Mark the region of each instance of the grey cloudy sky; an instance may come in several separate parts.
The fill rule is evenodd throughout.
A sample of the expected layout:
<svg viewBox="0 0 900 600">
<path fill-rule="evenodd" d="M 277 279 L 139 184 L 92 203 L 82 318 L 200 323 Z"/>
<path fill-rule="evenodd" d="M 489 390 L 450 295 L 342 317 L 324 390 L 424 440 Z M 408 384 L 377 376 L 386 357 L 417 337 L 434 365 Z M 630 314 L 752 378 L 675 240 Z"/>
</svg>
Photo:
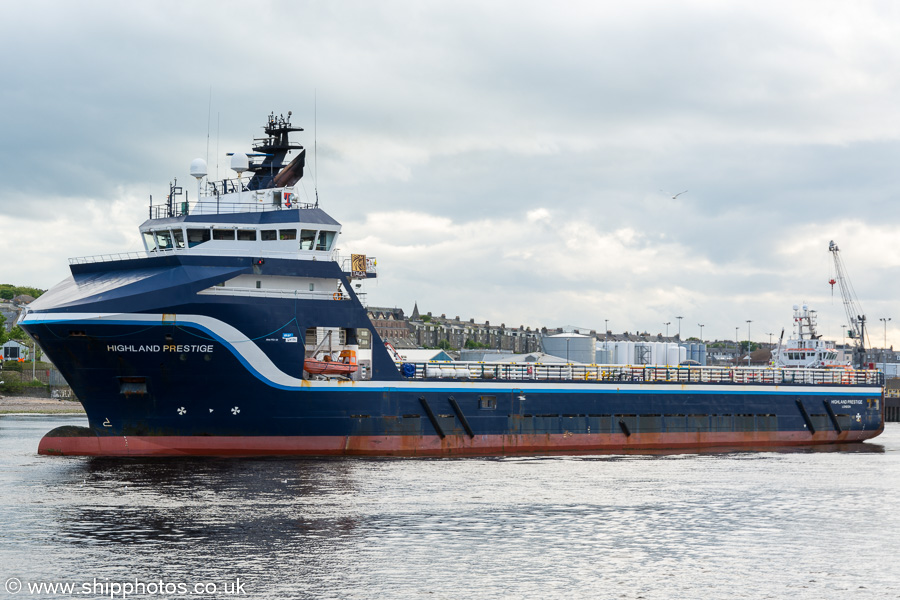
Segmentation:
<svg viewBox="0 0 900 600">
<path fill-rule="evenodd" d="M 621 330 L 675 333 L 681 315 L 683 334 L 733 339 L 736 326 L 759 342 L 791 324 L 791 304 L 806 302 L 820 311 L 821 330 L 839 341 L 845 319 L 838 291 L 831 296 L 829 239 L 838 242 L 872 329 L 872 343 L 882 344 L 881 317 L 893 317 L 887 343 L 900 342 L 900 250 L 897 243 L 900 146 L 900 9 L 896 2 L 767 1 L 505 2 L 80 2 L 3 2 L 0 75 L 0 172 L 6 185 L 0 196 L 0 281 L 47 288 L 67 276 L 67 257 L 140 249 L 136 226 L 146 217 L 148 195 L 161 200 L 174 176 L 193 190 L 187 171 L 192 158 L 208 155 L 213 176 L 218 155 L 247 148 L 269 112 L 294 112 L 293 122 L 308 129 L 298 140 L 312 150 L 316 97 L 318 160 L 310 160 L 304 189 L 312 196 L 315 171 L 322 206 L 345 226 L 341 249 L 378 256 L 380 278 L 368 287 L 370 304 L 412 308 L 515 325 L 574 325 Z"/>
</svg>

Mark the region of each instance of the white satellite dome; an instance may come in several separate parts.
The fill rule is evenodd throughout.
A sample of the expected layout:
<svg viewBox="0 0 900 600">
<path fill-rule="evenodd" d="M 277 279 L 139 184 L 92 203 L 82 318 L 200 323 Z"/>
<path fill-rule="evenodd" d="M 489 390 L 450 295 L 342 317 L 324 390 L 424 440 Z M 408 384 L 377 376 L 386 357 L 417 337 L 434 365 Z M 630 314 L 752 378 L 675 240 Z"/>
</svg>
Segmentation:
<svg viewBox="0 0 900 600">
<path fill-rule="evenodd" d="M 239 152 L 237 152 L 232 155 L 231 164 L 231 169 L 241 174 L 249 169 L 249 160 L 246 154 Z"/>
<path fill-rule="evenodd" d="M 205 160 L 201 158 L 196 158 L 191 162 L 190 169 L 190 173 L 192 177 L 199 179 L 207 175 L 207 164 Z"/>
</svg>

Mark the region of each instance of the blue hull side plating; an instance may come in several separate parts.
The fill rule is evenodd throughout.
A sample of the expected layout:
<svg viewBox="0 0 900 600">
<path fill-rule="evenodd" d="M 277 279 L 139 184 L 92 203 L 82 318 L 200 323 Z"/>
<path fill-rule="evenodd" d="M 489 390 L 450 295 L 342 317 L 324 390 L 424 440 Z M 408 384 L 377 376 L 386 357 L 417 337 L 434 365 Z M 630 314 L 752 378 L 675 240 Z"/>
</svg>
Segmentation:
<svg viewBox="0 0 900 600">
<path fill-rule="evenodd" d="M 146 454 L 306 453 L 429 454 L 534 452 L 682 447 L 840 443 L 874 437 L 883 429 L 881 387 L 873 385 L 845 385 L 666 383 L 479 379 L 409 379 L 402 377 L 336 262 L 176 256 L 72 266 L 73 276 L 34 302 L 22 325 L 35 338 L 67 379 L 86 410 L 97 451 L 85 447 L 84 432 L 70 443 L 51 433 L 45 452 L 123 454 L 119 439 Z M 368 330 L 372 341 L 371 378 L 360 381 L 319 381 L 304 379 L 305 331 L 316 326 Z M 199 293 L 219 283 L 242 274 L 327 278 L 340 281 L 349 300 L 249 296 Z"/>
</svg>

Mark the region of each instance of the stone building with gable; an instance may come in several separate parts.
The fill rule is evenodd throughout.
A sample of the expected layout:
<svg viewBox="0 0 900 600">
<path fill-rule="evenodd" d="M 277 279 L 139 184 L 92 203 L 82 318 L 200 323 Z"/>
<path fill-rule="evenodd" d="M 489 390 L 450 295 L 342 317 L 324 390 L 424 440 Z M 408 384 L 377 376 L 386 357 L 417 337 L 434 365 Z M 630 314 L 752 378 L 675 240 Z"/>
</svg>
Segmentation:
<svg viewBox="0 0 900 600">
<path fill-rule="evenodd" d="M 367 313 L 376 331 L 383 340 L 391 344 L 396 348 L 415 348 L 419 347 L 411 333 L 408 320 L 404 314 L 403 309 L 399 308 L 367 307 Z"/>
<path fill-rule="evenodd" d="M 427 347 L 439 347 L 443 341 L 452 348 L 464 348 L 468 342 L 474 346 L 520 353 L 537 352 L 541 350 L 541 338 L 540 331 L 522 326 L 515 328 L 507 328 L 505 324 L 491 325 L 489 321 L 476 324 L 475 319 L 463 320 L 458 316 L 449 319 L 444 313 L 438 317 L 429 313 L 421 315 L 416 304 L 409 318 L 405 317 L 403 310 L 398 308 L 368 307 L 368 314 L 376 330 L 383 339 L 398 348 Z"/>
</svg>

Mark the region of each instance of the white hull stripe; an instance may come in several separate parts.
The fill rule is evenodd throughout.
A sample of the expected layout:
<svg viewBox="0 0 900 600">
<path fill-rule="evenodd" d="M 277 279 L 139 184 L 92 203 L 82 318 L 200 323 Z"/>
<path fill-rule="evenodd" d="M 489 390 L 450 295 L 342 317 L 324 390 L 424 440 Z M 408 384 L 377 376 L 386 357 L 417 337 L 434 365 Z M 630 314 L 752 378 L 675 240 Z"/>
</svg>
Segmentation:
<svg viewBox="0 0 900 600">
<path fill-rule="evenodd" d="M 572 394 L 606 392 L 629 394 L 741 394 L 764 395 L 778 394 L 827 395 L 851 395 L 868 396 L 882 394 L 879 386 L 773 385 L 769 384 L 743 385 L 641 383 L 625 384 L 618 383 L 546 382 L 531 380 L 496 381 L 475 380 L 469 381 L 411 380 L 389 381 L 314 381 L 297 378 L 281 371 L 261 349 L 243 333 L 225 322 L 203 315 L 176 315 L 175 320 L 163 320 L 162 314 L 86 313 L 44 313 L 30 312 L 21 322 L 26 325 L 78 324 L 149 325 L 192 327 L 203 332 L 229 350 L 250 373 L 268 385 L 282 390 L 327 389 L 347 391 L 365 391 L 391 389 L 423 393 L 438 391 L 494 394 L 508 391 L 528 393 L 563 393 Z M 298 350 L 304 347 L 297 344 Z"/>
<path fill-rule="evenodd" d="M 190 327 L 198 329 L 230 351 L 254 376 L 278 389 L 298 390 L 305 386 L 304 380 L 289 375 L 280 370 L 262 350 L 243 333 L 223 321 L 202 315 L 174 315 L 174 320 L 163 320 L 163 314 L 83 313 L 28 313 L 22 324 L 53 324 L 57 323 L 78 324 L 89 324 L 132 325 L 145 326 L 150 325 Z"/>
</svg>

